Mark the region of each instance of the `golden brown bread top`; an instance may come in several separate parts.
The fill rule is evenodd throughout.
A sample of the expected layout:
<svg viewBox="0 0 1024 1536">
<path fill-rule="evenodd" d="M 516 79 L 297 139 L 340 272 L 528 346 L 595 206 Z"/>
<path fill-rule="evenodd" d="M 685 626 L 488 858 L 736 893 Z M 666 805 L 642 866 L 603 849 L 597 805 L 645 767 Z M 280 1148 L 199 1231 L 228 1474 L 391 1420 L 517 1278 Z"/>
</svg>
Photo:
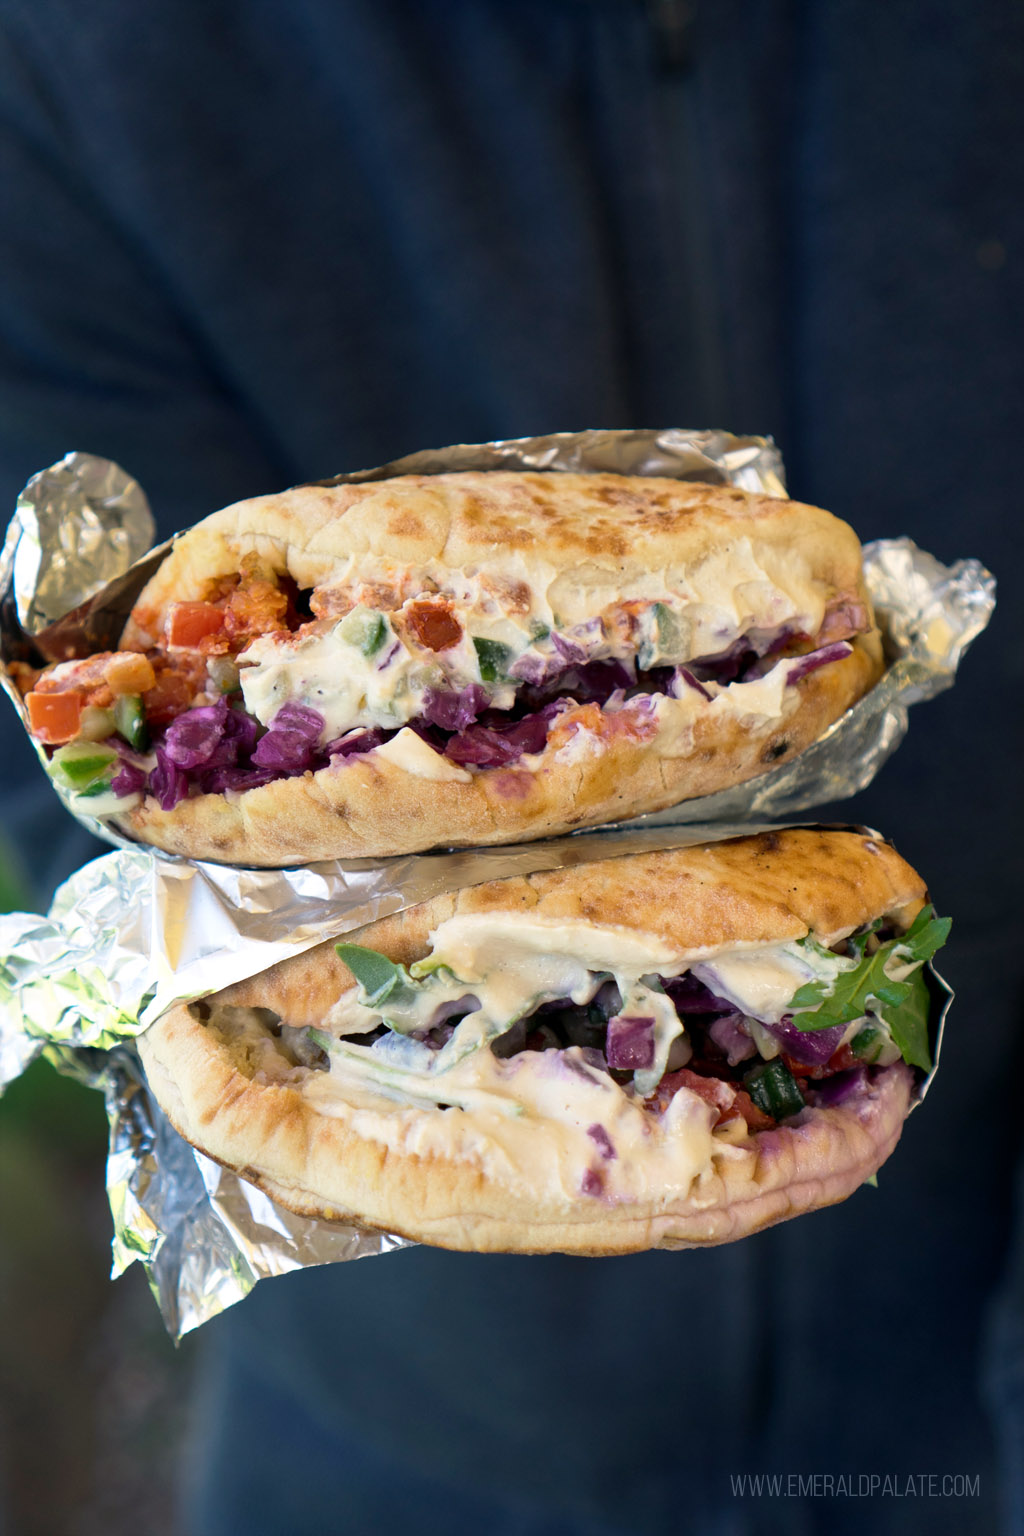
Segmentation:
<svg viewBox="0 0 1024 1536">
<path fill-rule="evenodd" d="M 858 833 L 794 829 L 689 848 L 615 858 L 469 887 L 384 919 L 346 937 L 406 964 L 429 954 L 429 934 L 451 916 L 472 913 L 519 914 L 554 925 L 582 920 L 596 927 L 657 937 L 682 954 L 735 944 L 783 942 L 813 934 L 826 943 L 880 917 L 893 916 L 901 926 L 909 925 L 926 896 L 926 885 L 889 845 Z M 340 995 L 355 982 L 329 942 L 218 994 L 230 1005 L 269 1007 L 293 1025 L 317 1025 Z"/>
<path fill-rule="evenodd" d="M 306 486 L 238 503 L 212 515 L 182 537 L 143 593 L 135 613 L 138 626 L 152 634 L 169 601 L 200 599 L 214 580 L 237 572 L 243 555 L 256 555 L 267 570 L 292 576 L 301 589 L 331 587 L 355 578 L 389 584 L 399 572 L 419 572 L 443 587 L 444 570 L 472 573 L 486 567 L 514 597 L 522 583 L 564 605 L 577 587 L 593 594 L 598 612 L 610 593 L 625 595 L 648 574 L 659 573 L 668 591 L 685 591 L 689 574 L 714 553 L 751 540 L 757 559 L 772 580 L 822 583 L 826 602 L 833 593 L 862 592 L 860 546 L 849 526 L 817 507 L 720 486 L 661 478 L 543 472 L 473 471 L 330 486 Z M 130 645 L 137 632 L 130 623 L 124 641 Z"/>
</svg>

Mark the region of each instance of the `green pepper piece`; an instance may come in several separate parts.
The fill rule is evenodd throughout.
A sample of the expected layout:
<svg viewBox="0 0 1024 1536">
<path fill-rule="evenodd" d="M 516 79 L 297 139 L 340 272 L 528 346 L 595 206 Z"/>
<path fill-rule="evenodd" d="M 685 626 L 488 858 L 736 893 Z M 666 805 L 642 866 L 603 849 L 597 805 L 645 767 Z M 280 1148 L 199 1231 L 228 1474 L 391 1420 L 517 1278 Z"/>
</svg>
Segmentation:
<svg viewBox="0 0 1024 1536">
<path fill-rule="evenodd" d="M 777 1120 L 781 1120 L 798 1113 L 805 1107 L 805 1102 L 795 1079 L 782 1061 L 777 1059 L 762 1064 L 746 1074 L 743 1080 L 746 1090 L 757 1107 Z"/>
<path fill-rule="evenodd" d="M 339 626 L 339 633 L 347 642 L 360 650 L 364 656 L 372 656 L 383 646 L 389 631 L 388 623 L 385 617 L 379 612 L 361 606 L 355 608 L 344 618 Z"/>
<path fill-rule="evenodd" d="M 388 632 L 388 624 L 383 615 L 377 614 L 371 617 L 367 624 L 366 631 L 361 646 L 362 653 L 369 657 L 381 649 L 385 642 Z"/>
<path fill-rule="evenodd" d="M 500 642 L 488 639 L 474 637 L 473 642 L 476 652 L 481 680 L 489 682 L 497 681 L 506 675 L 507 666 L 513 654 L 511 647 Z"/>
<path fill-rule="evenodd" d="M 88 742 L 73 742 L 56 750 L 50 762 L 50 767 L 55 776 L 65 787 L 80 793 L 98 780 L 109 778 L 109 771 L 116 760 L 117 755 L 112 749 L 100 744 Z"/>
<path fill-rule="evenodd" d="M 115 701 L 114 708 L 115 725 L 118 732 L 133 749 L 142 752 L 149 748 L 149 732 L 141 696 L 136 694 L 118 696 Z"/>
</svg>

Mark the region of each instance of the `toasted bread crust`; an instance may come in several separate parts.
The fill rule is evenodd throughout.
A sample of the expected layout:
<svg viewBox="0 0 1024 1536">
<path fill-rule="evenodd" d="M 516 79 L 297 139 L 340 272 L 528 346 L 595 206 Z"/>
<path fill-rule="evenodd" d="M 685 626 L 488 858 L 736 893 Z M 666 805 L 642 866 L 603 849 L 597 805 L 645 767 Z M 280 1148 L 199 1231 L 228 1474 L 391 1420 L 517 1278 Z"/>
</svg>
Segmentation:
<svg viewBox="0 0 1024 1536">
<path fill-rule="evenodd" d="M 175 1007 L 139 1039 L 151 1086 L 175 1127 L 189 1140 L 299 1212 L 386 1230 L 445 1247 L 488 1251 L 611 1253 L 729 1241 L 786 1217 L 844 1198 L 889 1156 L 909 1106 L 912 1076 L 901 1064 L 877 1073 L 869 1086 L 836 1109 L 808 1109 L 795 1119 L 736 1145 L 716 1144 L 705 1166 L 685 1186 L 644 1182 L 637 1198 L 606 1200 L 584 1197 L 566 1180 L 555 1122 L 531 1118 L 529 1153 L 521 1167 L 493 1145 L 486 1111 L 443 1110 L 382 1100 L 368 1108 L 365 1095 L 338 1082 L 325 1101 L 322 1074 L 290 1067 L 271 1036 L 235 1038 L 206 1007 Z M 909 923 L 926 894 L 921 880 L 889 847 L 861 834 L 796 830 L 681 850 L 620 858 L 471 887 L 362 929 L 358 940 L 406 963 L 427 953 L 429 932 L 456 913 L 526 913 L 532 923 L 585 920 L 598 928 L 656 936 L 683 956 L 716 947 L 797 938 L 810 931 L 826 942 L 881 915 Z M 329 944 L 220 993 L 213 1001 L 226 1007 L 270 1009 L 289 1025 L 317 1024 L 353 979 Z M 652 1117 L 651 1147 L 665 1157 L 665 1131 Z"/>
</svg>

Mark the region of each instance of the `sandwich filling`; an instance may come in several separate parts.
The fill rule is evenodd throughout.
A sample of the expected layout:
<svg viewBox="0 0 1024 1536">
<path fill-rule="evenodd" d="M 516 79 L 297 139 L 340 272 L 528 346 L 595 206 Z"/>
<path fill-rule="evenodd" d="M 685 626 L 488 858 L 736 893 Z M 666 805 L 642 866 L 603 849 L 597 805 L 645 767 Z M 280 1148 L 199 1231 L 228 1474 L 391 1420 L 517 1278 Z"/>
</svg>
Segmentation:
<svg viewBox="0 0 1024 1536">
<path fill-rule="evenodd" d="M 573 620 L 537 585 L 478 572 L 418 573 L 389 571 L 387 583 L 367 578 L 305 592 L 247 555 L 237 576 L 210 582 L 201 601 L 171 603 L 163 615 L 135 612 L 133 642 L 142 648 L 104 653 L 20 673 L 33 735 L 51 751 L 51 772 L 95 815 L 122 813 L 150 793 L 167 810 L 191 794 L 237 792 L 375 754 L 425 778 L 467 779 L 475 772 L 528 760 L 551 745 L 572 754 L 584 743 L 617 735 L 648 741 L 669 723 L 681 735 L 704 712 L 770 725 L 795 709 L 800 678 L 850 655 L 855 637 L 872 629 L 870 611 L 856 592 L 829 593 L 794 564 L 763 569 L 747 540 L 707 558 L 684 592 L 666 591 L 652 575 L 643 594 L 606 602 L 608 593 L 593 593 L 598 613 Z"/>
<path fill-rule="evenodd" d="M 342 943 L 337 951 L 358 982 L 340 997 L 319 1027 L 292 1027 L 265 1010 L 194 1004 L 215 1029 L 244 1038 L 252 1072 L 273 1082 L 299 1079 L 322 1113 L 356 1112 L 364 1133 L 385 1141 L 412 1137 L 420 1153 L 436 1152 L 453 1131 L 447 1117 L 404 1116 L 395 1112 L 438 1108 L 471 1118 L 480 1145 L 536 1175 L 539 1152 L 530 1146 L 530 1127 L 542 1119 L 559 1149 L 560 1176 L 586 1197 L 633 1198 L 637 1178 L 663 1179 L 669 1165 L 684 1183 L 709 1166 L 712 1155 L 811 1110 L 872 1099 L 884 1073 L 930 1069 L 928 988 L 921 968 L 943 943 L 951 926 L 926 907 L 902 935 L 877 920 L 827 948 L 811 936 L 785 943 L 743 945 L 681 957 L 657 939 L 576 922 L 553 924 L 482 913 L 456 916 L 435 930 L 431 955 L 407 968 L 372 950 Z"/>
</svg>

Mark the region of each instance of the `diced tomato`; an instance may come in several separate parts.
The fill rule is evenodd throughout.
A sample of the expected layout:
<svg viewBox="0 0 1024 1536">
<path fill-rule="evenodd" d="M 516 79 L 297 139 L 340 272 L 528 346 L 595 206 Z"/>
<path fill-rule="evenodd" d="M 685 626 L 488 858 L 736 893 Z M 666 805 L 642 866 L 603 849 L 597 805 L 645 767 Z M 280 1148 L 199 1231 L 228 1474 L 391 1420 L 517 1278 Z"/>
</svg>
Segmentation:
<svg viewBox="0 0 1024 1536">
<path fill-rule="evenodd" d="M 167 724 L 189 707 L 197 694 L 203 690 L 206 682 L 206 659 L 199 655 L 175 657 L 172 662 L 160 666 L 160 657 L 154 658 L 157 662 L 155 684 L 144 696 L 146 717 L 150 724 L 155 726 Z"/>
<path fill-rule="evenodd" d="M 404 613 L 410 628 L 423 646 L 435 652 L 446 650 L 459 643 L 462 637 L 462 626 L 446 604 L 421 601 L 410 604 Z"/>
<path fill-rule="evenodd" d="M 224 612 L 212 603 L 195 601 L 174 603 L 169 607 L 165 628 L 167 646 L 186 648 L 197 648 L 204 637 L 219 632 L 224 626 Z"/>
<path fill-rule="evenodd" d="M 733 1108 L 736 1092 L 732 1085 L 719 1078 L 704 1076 L 684 1067 L 675 1072 L 666 1074 L 659 1083 L 653 1096 L 645 1102 L 659 1113 L 663 1113 L 677 1092 L 683 1087 L 696 1094 L 717 1111 L 717 1124 L 726 1117 Z"/>
<path fill-rule="evenodd" d="M 646 742 L 658 732 L 658 719 L 645 708 L 638 708 L 628 704 L 616 712 L 608 714 L 598 703 L 588 703 L 571 708 L 557 718 L 550 729 L 548 744 L 560 749 L 580 730 L 591 732 L 604 742 L 622 738 L 627 741 Z"/>
<path fill-rule="evenodd" d="M 858 1064 L 858 1059 L 853 1053 L 849 1045 L 840 1045 L 826 1063 L 815 1065 L 798 1062 L 786 1053 L 782 1052 L 782 1059 L 794 1077 L 817 1081 L 828 1077 L 838 1072 L 848 1070 Z"/>
<path fill-rule="evenodd" d="M 35 691 L 28 694 L 26 700 L 32 734 L 43 743 L 54 745 L 63 744 L 71 740 L 79 733 L 84 699 L 80 692 L 66 691 L 42 693 Z"/>
<path fill-rule="evenodd" d="M 850 1070 L 860 1064 L 860 1059 L 854 1054 L 849 1043 L 839 1046 L 826 1063 L 827 1074 Z"/>
<path fill-rule="evenodd" d="M 732 1113 L 740 1115 L 745 1121 L 749 1129 L 755 1131 L 773 1128 L 776 1123 L 771 1116 L 767 1115 L 755 1105 L 747 1092 L 742 1089 L 735 1089 L 735 1100 Z"/>
</svg>

